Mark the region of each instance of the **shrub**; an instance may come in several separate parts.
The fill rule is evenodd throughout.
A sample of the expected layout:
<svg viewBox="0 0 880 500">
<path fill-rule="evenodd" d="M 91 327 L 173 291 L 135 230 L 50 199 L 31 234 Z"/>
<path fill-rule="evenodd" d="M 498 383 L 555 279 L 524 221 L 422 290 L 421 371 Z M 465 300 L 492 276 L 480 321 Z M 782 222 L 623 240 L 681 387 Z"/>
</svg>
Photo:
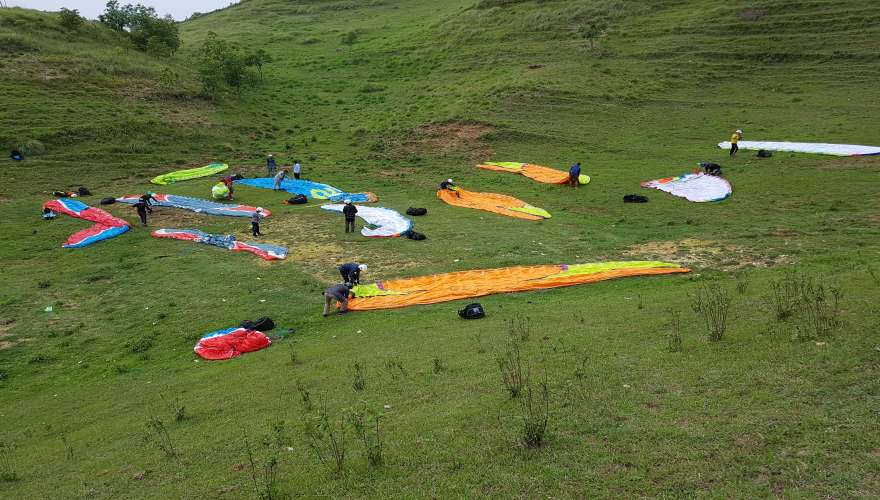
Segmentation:
<svg viewBox="0 0 880 500">
<path fill-rule="evenodd" d="M 780 278 L 775 280 L 771 280 L 769 284 L 769 292 L 764 296 L 764 300 L 773 313 L 776 320 L 781 321 L 787 320 L 795 311 L 801 298 L 801 290 L 810 283 L 810 279 L 793 271 L 788 271 Z"/>
<path fill-rule="evenodd" d="M 377 415 L 372 416 L 372 424 L 363 412 L 355 412 L 350 415 L 349 419 L 354 430 L 363 445 L 369 467 L 379 467 L 384 463 L 382 435 L 380 429 L 380 424 L 381 416 Z"/>
<path fill-rule="evenodd" d="M 515 313 L 513 317 L 506 320 L 506 324 L 509 336 L 514 341 L 524 342 L 529 340 L 532 328 L 531 319 L 527 316 L 520 313 Z"/>
<path fill-rule="evenodd" d="M 340 474 L 344 471 L 347 448 L 344 419 L 330 419 L 325 406 L 317 415 L 305 416 L 305 434 L 309 446 L 321 463 L 331 467 L 336 474 Z"/>
<path fill-rule="evenodd" d="M 61 27 L 68 31 L 76 31 L 83 24 L 84 20 L 80 15 L 77 9 L 73 9 L 61 8 L 59 15 L 60 17 L 60 23 Z"/>
<path fill-rule="evenodd" d="M 19 480 L 19 477 L 17 473 L 14 469 L 14 464 L 11 456 L 14 449 L 14 446 L 10 443 L 0 442 L 0 480 L 7 482 L 13 482 Z"/>
<path fill-rule="evenodd" d="M 702 316 L 705 321 L 708 339 L 711 341 L 720 341 L 723 337 L 726 331 L 728 314 L 731 302 L 730 295 L 718 284 L 704 284 L 696 294 L 691 296 L 692 307 L 695 312 Z"/>
<path fill-rule="evenodd" d="M 549 420 L 549 402 L 550 398 L 548 384 L 543 380 L 536 389 L 529 385 L 525 390 L 524 397 L 520 399 L 521 415 L 520 440 L 523 445 L 529 448 L 538 448 L 544 443 Z"/>
<path fill-rule="evenodd" d="M 177 23 L 169 16 L 159 18 L 154 8 L 138 4 L 133 5 L 127 4 L 120 6 L 118 0 L 111 0 L 106 5 L 104 13 L 99 16 L 99 21 L 113 30 L 126 35 L 135 47 L 139 50 L 149 52 L 151 46 L 153 51 L 166 50 L 169 55 L 177 51 L 181 44 Z"/>
<path fill-rule="evenodd" d="M 798 312 L 797 338 L 804 339 L 818 339 L 827 337 L 841 324 L 839 303 L 842 296 L 841 290 L 834 288 L 827 288 L 823 285 L 818 285 L 810 281 L 801 289 Z"/>
<path fill-rule="evenodd" d="M 681 322 L 680 313 L 677 311 L 670 311 L 669 331 L 667 335 L 669 352 L 682 352 Z"/>
<path fill-rule="evenodd" d="M 238 44 L 219 39 L 216 33 L 209 32 L 197 56 L 197 63 L 199 79 L 206 94 L 213 95 L 226 88 L 233 89 L 239 91 L 246 83 L 254 80 L 250 68 L 256 66 L 262 76 L 262 66 L 271 61 L 271 57 L 264 51 L 260 50 L 252 53 L 245 52 Z"/>
<path fill-rule="evenodd" d="M 356 391 L 362 391 L 365 389 L 366 383 L 364 374 L 363 369 L 359 363 L 360 362 L 354 362 L 351 366 L 352 378 L 353 376 L 352 388 Z"/>
<path fill-rule="evenodd" d="M 258 463 L 255 459 L 249 440 L 245 439 L 245 446 L 250 467 L 250 473 L 253 487 L 256 497 L 262 500 L 272 500 L 280 498 L 278 487 L 277 474 L 278 470 L 279 460 L 277 453 L 270 453 L 269 457 Z"/>
<path fill-rule="evenodd" d="M 358 37 L 358 33 L 354 31 L 350 31 L 341 35 L 341 43 L 348 45 L 353 45 L 356 41 Z"/>
<path fill-rule="evenodd" d="M 510 348 L 502 355 L 497 357 L 496 359 L 501 375 L 503 385 L 512 398 L 516 398 L 520 396 L 523 390 L 528 384 L 529 373 L 528 368 L 524 366 L 521 356 L 520 347 L 518 342 L 515 341 L 510 343 Z"/>
<path fill-rule="evenodd" d="M 151 443 L 168 457 L 176 457 L 177 453 L 170 435 L 166 426 L 159 417 L 151 417 L 146 424 L 146 431 L 144 437 L 144 443 Z"/>
</svg>

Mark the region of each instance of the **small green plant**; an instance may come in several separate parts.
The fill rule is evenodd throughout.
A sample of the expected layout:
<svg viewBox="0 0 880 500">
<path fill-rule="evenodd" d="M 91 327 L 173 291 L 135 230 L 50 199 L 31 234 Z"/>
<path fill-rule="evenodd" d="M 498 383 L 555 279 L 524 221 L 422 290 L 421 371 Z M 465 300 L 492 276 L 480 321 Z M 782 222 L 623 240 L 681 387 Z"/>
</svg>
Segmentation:
<svg viewBox="0 0 880 500">
<path fill-rule="evenodd" d="M 503 385 L 505 389 L 510 395 L 511 398 L 516 398 L 520 396 L 523 390 L 528 384 L 528 380 L 529 376 L 528 369 L 524 364 L 521 355 L 519 342 L 513 341 L 507 351 L 495 359 L 497 363 L 500 371 Z"/>
<path fill-rule="evenodd" d="M 350 415 L 349 419 L 356 434 L 363 445 L 369 467 L 380 467 L 384 462 L 382 436 L 380 426 L 381 415 L 373 415 L 371 419 L 362 412 L 355 412 Z"/>
<path fill-rule="evenodd" d="M 525 388 L 524 397 L 520 398 L 521 419 L 520 440 L 523 445 L 528 448 L 537 448 L 543 445 L 550 417 L 549 407 L 550 397 L 547 381 L 543 381 L 535 388 L 530 385 Z"/>
<path fill-rule="evenodd" d="M 158 79 L 158 85 L 162 90 L 167 92 L 177 90 L 180 82 L 180 76 L 177 72 L 166 66 L 161 72 Z"/>
<path fill-rule="evenodd" d="M 309 446 L 321 463 L 329 467 L 336 474 L 344 473 L 347 447 L 344 418 L 337 418 L 331 419 L 325 406 L 315 415 L 307 415 L 305 419 L 305 427 L 304 432 Z"/>
<path fill-rule="evenodd" d="M 288 344 L 288 364 L 292 366 L 296 365 L 298 361 L 296 351 L 293 343 L 292 342 Z"/>
<path fill-rule="evenodd" d="M 607 27 L 604 22 L 595 22 L 585 25 L 579 28 L 576 33 L 579 38 L 589 42 L 590 49 L 594 48 L 596 40 L 605 35 Z"/>
<path fill-rule="evenodd" d="M 443 361 L 439 358 L 434 357 L 432 362 L 433 364 L 433 371 L 435 374 L 439 374 L 444 372 L 448 369 L 447 368 Z"/>
<path fill-rule="evenodd" d="M 166 426 L 162 420 L 157 417 L 151 417 L 146 424 L 146 432 L 143 439 L 147 443 L 152 443 L 158 449 L 164 453 L 168 458 L 176 458 L 178 454 L 171 437 Z"/>
<path fill-rule="evenodd" d="M 703 317 L 706 326 L 707 336 L 710 341 L 720 341 L 723 337 L 727 328 L 727 319 L 731 303 L 731 299 L 729 295 L 721 285 L 716 283 L 702 285 L 696 294 L 691 295 L 691 304 L 694 311 L 698 314 Z"/>
<path fill-rule="evenodd" d="M 279 461 L 277 452 L 270 453 L 269 457 L 259 462 L 255 460 L 252 448 L 249 441 L 245 438 L 245 446 L 250 467 L 250 473 L 254 492 L 257 498 L 264 500 L 274 500 L 280 498 L 278 490 L 278 482 L 277 477 Z"/>
<path fill-rule="evenodd" d="M 509 336 L 514 341 L 519 341 L 523 342 L 528 341 L 531 335 L 532 326 L 531 319 L 527 316 L 523 315 L 519 313 L 515 313 L 513 317 L 506 320 L 506 324 Z"/>
<path fill-rule="evenodd" d="M 310 392 L 301 382 L 297 382 L 296 388 L 300 396 L 301 403 L 303 407 L 304 411 L 308 412 L 312 411 L 314 407 Z"/>
<path fill-rule="evenodd" d="M 62 434 L 60 438 L 65 449 L 65 455 L 67 460 L 72 460 L 74 457 L 74 450 L 71 444 L 67 438 L 66 434 Z"/>
<path fill-rule="evenodd" d="M 14 450 L 14 445 L 6 442 L 0 442 L 0 481 L 7 482 L 14 482 L 19 480 L 19 477 L 13 466 L 12 454 Z"/>
<path fill-rule="evenodd" d="M 357 40 L 359 34 L 355 31 L 350 31 L 341 35 L 341 43 L 348 45 L 353 45 Z"/>
<path fill-rule="evenodd" d="M 682 352 L 681 321 L 680 313 L 677 311 L 670 311 L 669 331 L 667 332 L 668 348 L 669 352 Z"/>
<path fill-rule="evenodd" d="M 747 274 L 741 273 L 742 274 L 737 274 L 736 279 L 736 290 L 739 295 L 745 295 L 749 287 L 750 283 L 750 279 Z"/>
<path fill-rule="evenodd" d="M 386 371 L 388 372 L 392 379 L 396 379 L 401 376 L 406 378 L 407 373 L 400 360 L 395 358 L 392 358 L 385 361 L 384 366 Z"/>
<path fill-rule="evenodd" d="M 796 338 L 803 339 L 822 339 L 827 337 L 841 324 L 839 303 L 842 296 L 840 289 L 828 287 L 810 282 L 801 291 L 801 297 L 799 301 L 796 329 Z"/>
<path fill-rule="evenodd" d="M 364 390 L 366 386 L 366 382 L 364 372 L 362 367 L 359 362 L 355 361 L 351 366 L 351 371 L 353 379 L 352 383 L 352 387 L 354 390 L 359 392 Z"/>
</svg>

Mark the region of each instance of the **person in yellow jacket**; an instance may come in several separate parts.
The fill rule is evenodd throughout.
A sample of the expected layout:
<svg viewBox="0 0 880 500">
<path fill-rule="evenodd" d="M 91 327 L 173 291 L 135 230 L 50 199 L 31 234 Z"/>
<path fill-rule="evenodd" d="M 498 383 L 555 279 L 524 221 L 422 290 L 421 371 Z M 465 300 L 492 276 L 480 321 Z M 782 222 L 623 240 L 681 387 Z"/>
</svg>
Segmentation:
<svg viewBox="0 0 880 500">
<path fill-rule="evenodd" d="M 731 137 L 730 141 L 731 145 L 730 152 L 730 157 L 735 159 L 736 154 L 739 149 L 738 144 L 739 140 L 742 139 L 743 131 L 739 129 L 734 132 L 734 133 Z"/>
</svg>

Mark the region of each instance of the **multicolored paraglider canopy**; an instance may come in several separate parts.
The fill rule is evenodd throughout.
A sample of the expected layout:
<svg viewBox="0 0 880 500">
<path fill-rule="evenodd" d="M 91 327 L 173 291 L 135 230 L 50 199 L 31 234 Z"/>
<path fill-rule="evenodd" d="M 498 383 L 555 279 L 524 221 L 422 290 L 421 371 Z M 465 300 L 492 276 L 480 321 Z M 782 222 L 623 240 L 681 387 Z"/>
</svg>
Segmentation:
<svg viewBox="0 0 880 500">
<path fill-rule="evenodd" d="M 782 142 L 760 141 L 739 141 L 738 144 L 739 149 L 746 150 L 762 150 L 799 153 L 818 154 L 841 156 L 857 156 L 880 155 L 880 147 L 859 145 L 822 143 Z M 729 140 L 718 144 L 718 148 L 730 150 L 731 146 Z"/>
<path fill-rule="evenodd" d="M 153 196 L 157 201 L 151 202 L 154 206 L 179 208 L 210 215 L 245 217 L 250 217 L 255 213 L 256 207 L 238 204 L 227 204 L 201 199 L 183 196 L 164 194 L 154 194 Z M 141 195 L 127 195 L 116 199 L 117 202 L 132 204 L 137 203 Z M 264 209 L 262 213 L 264 217 L 269 217 L 272 213 L 268 210 Z"/>
<path fill-rule="evenodd" d="M 348 193 L 329 185 L 300 179 L 284 179 L 280 187 L 286 192 L 297 195 L 303 195 L 309 198 L 321 200 L 329 200 L 337 203 L 347 199 L 357 203 L 377 202 L 379 198 L 374 194 L 369 192 L 359 193 Z M 235 183 L 254 187 L 268 189 L 274 189 L 274 178 L 256 178 L 235 180 Z"/>
<path fill-rule="evenodd" d="M 159 229 L 151 233 L 152 236 L 158 238 L 165 238 L 196 242 L 216 246 L 234 251 L 242 251 L 252 253 L 266 260 L 276 260 L 285 259 L 288 254 L 287 248 L 270 244 L 238 241 L 233 235 L 220 235 L 207 233 L 196 229 Z"/>
<path fill-rule="evenodd" d="M 528 291 L 568 286 L 630 276 L 637 276 L 682 273 L 691 271 L 674 264 L 652 261 L 626 261 L 567 265 L 523 266 L 458 272 L 377 282 L 371 285 L 359 285 L 354 288 L 355 298 L 349 301 L 349 310 L 367 310 L 405 307 L 420 304 L 429 304 L 502 293 Z"/>
<path fill-rule="evenodd" d="M 398 237 L 404 235 L 412 230 L 413 226 L 413 222 L 396 211 L 386 208 L 379 207 L 357 206 L 358 211 L 356 215 L 364 220 L 367 225 L 361 229 L 362 235 L 369 237 Z M 341 213 L 345 205 L 341 204 L 335 204 L 331 205 L 322 205 L 322 209 Z"/>
<path fill-rule="evenodd" d="M 467 208 L 483 210 L 511 217 L 534 221 L 538 221 L 551 218 L 551 214 L 543 209 L 531 205 L 514 197 L 495 193 L 473 192 L 457 187 L 453 190 L 443 189 L 437 190 L 437 196 L 448 204 Z"/>
<path fill-rule="evenodd" d="M 268 347 L 271 343 L 271 339 L 261 332 L 240 327 L 232 327 L 211 332 L 200 339 L 194 348 L 195 353 L 207 360 L 227 360 L 245 353 L 257 351 Z"/>
<path fill-rule="evenodd" d="M 648 181 L 641 183 L 641 187 L 657 189 L 688 200 L 694 202 L 711 202 L 724 200 L 732 194 L 732 187 L 728 181 L 720 177 L 702 173 L 694 173 Z"/>
<path fill-rule="evenodd" d="M 80 248 L 102 240 L 116 237 L 128 231 L 130 227 L 126 221 L 115 217 L 101 209 L 89 206 L 79 201 L 68 198 L 62 198 L 44 203 L 43 208 L 47 208 L 55 212 L 95 223 L 94 225 L 84 230 L 72 234 L 62 246 L 66 248 Z"/>
<path fill-rule="evenodd" d="M 539 182 L 553 184 L 564 184 L 568 183 L 570 178 L 569 173 L 548 167 L 526 163 L 514 162 L 487 162 L 482 164 L 477 165 L 478 168 L 495 171 L 513 173 L 523 175 Z M 582 173 L 579 177 L 579 184 L 584 185 L 590 183 L 590 177 Z"/>
<path fill-rule="evenodd" d="M 205 166 L 191 169 L 175 171 L 155 177 L 150 181 L 155 184 L 165 185 L 177 182 L 214 175 L 227 169 L 229 165 L 220 163 L 213 163 Z"/>
</svg>

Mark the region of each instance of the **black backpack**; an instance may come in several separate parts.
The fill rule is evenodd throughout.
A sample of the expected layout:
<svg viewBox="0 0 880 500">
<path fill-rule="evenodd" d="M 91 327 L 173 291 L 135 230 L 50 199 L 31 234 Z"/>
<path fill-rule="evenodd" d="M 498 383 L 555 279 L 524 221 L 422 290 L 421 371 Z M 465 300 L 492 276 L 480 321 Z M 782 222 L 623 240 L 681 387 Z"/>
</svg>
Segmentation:
<svg viewBox="0 0 880 500">
<path fill-rule="evenodd" d="M 10 154 L 10 158 L 15 161 L 19 161 L 23 160 L 23 156 L 21 152 L 17 150 L 12 150 Z"/>
<path fill-rule="evenodd" d="M 426 215 L 428 209 L 424 208 L 417 208 L 409 207 L 406 212 L 408 215 L 417 216 L 421 216 Z"/>
<path fill-rule="evenodd" d="M 246 320 L 241 323 L 241 327 L 246 329 L 259 331 L 263 332 L 271 330 L 275 328 L 274 322 L 268 317 L 261 317 L 255 321 Z"/>
<path fill-rule="evenodd" d="M 108 197 L 100 200 L 100 204 L 103 205 L 108 205 L 116 203 L 116 199 L 112 197 Z"/>
<path fill-rule="evenodd" d="M 648 202 L 648 197 L 644 196 L 632 194 L 628 194 L 623 197 L 623 201 L 626 203 L 644 203 Z"/>
<path fill-rule="evenodd" d="M 485 313 L 483 308 L 480 303 L 471 303 L 464 308 L 458 311 L 459 316 L 463 319 L 479 319 L 485 317 Z"/>
<path fill-rule="evenodd" d="M 287 200 L 287 204 L 297 205 L 298 204 L 305 204 L 308 202 L 308 198 L 304 195 L 299 194 L 292 197 Z"/>
<path fill-rule="evenodd" d="M 772 157 L 772 152 L 765 150 L 762 149 L 757 152 L 756 157 L 763 158 L 767 158 Z"/>
<path fill-rule="evenodd" d="M 412 240 L 420 241 L 426 239 L 426 236 L 424 234 L 413 231 L 410 231 L 410 232 L 406 234 L 406 237 Z"/>
<path fill-rule="evenodd" d="M 82 186 L 78 188 L 78 192 L 80 196 L 89 196 L 93 193 L 87 188 L 83 186 Z"/>
</svg>

